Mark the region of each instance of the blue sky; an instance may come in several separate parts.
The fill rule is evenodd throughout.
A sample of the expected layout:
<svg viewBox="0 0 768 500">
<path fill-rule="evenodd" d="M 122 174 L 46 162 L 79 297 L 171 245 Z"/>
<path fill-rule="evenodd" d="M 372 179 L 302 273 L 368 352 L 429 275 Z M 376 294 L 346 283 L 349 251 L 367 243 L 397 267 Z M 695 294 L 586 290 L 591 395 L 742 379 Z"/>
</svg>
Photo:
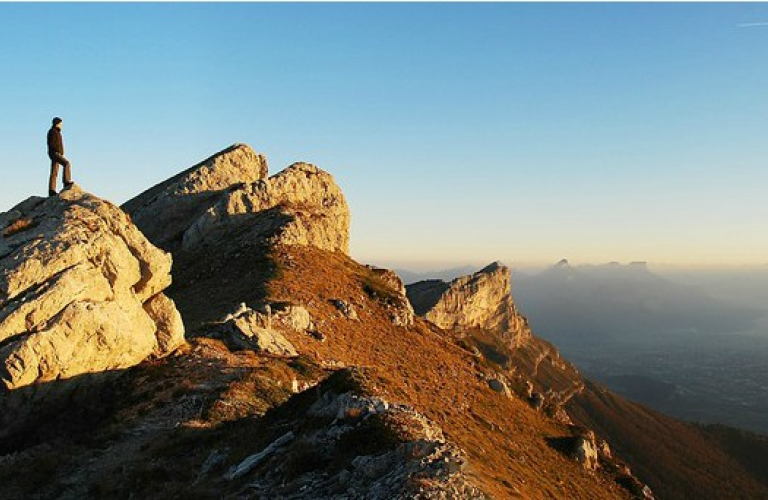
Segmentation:
<svg viewBox="0 0 768 500">
<path fill-rule="evenodd" d="M 643 260 L 661 264 L 768 264 L 768 23 L 767 4 L 89 4 L 0 4 L 0 175 L 0 211 L 32 194 L 45 195 L 48 165 L 43 138 L 53 115 L 65 118 L 65 141 L 76 179 L 85 189 L 119 203 L 234 142 L 244 142 L 267 155 L 273 174 L 295 161 L 309 161 L 333 173 L 345 192 L 353 212 L 352 255 L 360 261 L 419 268 L 502 260 L 513 265 L 552 263 L 564 257 L 576 263 Z"/>
</svg>

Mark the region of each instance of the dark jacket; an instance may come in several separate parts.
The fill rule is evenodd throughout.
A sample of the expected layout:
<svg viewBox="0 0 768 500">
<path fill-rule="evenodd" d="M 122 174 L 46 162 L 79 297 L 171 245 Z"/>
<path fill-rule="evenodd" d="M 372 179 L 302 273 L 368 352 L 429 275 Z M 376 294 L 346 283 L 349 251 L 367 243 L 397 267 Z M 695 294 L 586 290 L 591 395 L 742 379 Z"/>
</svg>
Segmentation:
<svg viewBox="0 0 768 500">
<path fill-rule="evenodd" d="M 52 127 L 48 132 L 47 136 L 48 154 L 51 155 L 57 153 L 63 155 L 64 151 L 63 140 L 61 132 L 57 127 Z"/>
</svg>

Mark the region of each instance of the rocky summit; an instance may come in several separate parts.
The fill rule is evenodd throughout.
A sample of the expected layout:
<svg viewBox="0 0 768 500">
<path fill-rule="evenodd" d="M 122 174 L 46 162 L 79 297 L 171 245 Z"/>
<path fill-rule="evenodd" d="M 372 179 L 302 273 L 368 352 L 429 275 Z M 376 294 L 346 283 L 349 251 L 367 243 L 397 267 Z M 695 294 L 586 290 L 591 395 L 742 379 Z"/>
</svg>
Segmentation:
<svg viewBox="0 0 768 500">
<path fill-rule="evenodd" d="M 58 498 L 442 499 L 566 498 L 571 499 L 694 498 L 765 498 L 768 490 L 755 466 L 722 446 L 694 426 L 654 413 L 587 381 L 553 346 L 535 336 L 512 300 L 510 270 L 497 262 L 453 282 L 432 281 L 406 286 L 393 271 L 358 263 L 348 255 L 350 214 L 343 193 L 328 172 L 302 161 L 268 177 L 266 158 L 244 145 L 234 145 L 157 185 L 120 207 L 73 187 L 57 197 L 28 199 L 0 216 L 0 498 Z"/>
<path fill-rule="evenodd" d="M 167 250 L 174 250 L 180 245 L 184 233 L 207 209 L 213 205 L 230 189 L 257 181 L 267 176 L 267 162 L 265 157 L 256 153 L 248 145 L 236 144 L 223 150 L 146 191 L 125 203 L 122 207 L 131 217 L 140 230 L 155 244 Z"/>
<path fill-rule="evenodd" d="M 350 213 L 344 196 L 331 175 L 311 164 L 296 163 L 268 179 L 266 158 L 244 145 L 234 145 L 179 175 L 154 187 L 122 205 L 154 244 L 175 251 L 191 251 L 205 244 L 216 243 L 238 231 L 247 231 L 247 237 L 254 240 L 271 238 L 276 243 L 313 246 L 330 251 L 348 252 Z"/>
<path fill-rule="evenodd" d="M 119 207 L 83 191 L 76 185 L 57 197 L 28 199 L 0 216 L 0 374 L 0 436 L 19 424 L 19 411 L 39 404 L 53 389 L 53 382 L 61 380 L 86 380 L 85 376 L 132 367 L 148 358 L 167 355 L 184 342 L 184 326 L 173 301 L 162 293 L 171 282 L 171 256 L 151 244 Z"/>
</svg>

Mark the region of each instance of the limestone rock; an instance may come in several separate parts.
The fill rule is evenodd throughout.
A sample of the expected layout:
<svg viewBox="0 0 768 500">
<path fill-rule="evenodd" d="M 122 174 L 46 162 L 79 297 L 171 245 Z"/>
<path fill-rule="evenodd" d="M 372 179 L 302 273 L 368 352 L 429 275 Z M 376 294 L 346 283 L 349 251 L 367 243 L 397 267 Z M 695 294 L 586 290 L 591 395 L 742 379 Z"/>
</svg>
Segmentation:
<svg viewBox="0 0 768 500">
<path fill-rule="evenodd" d="M 313 165 L 302 163 L 296 163 L 281 172 L 265 180 L 248 184 L 233 190 L 225 195 L 197 219 L 185 232 L 183 238 L 183 248 L 188 251 L 206 242 L 215 241 L 220 235 L 229 232 L 234 228 L 247 227 L 253 238 L 272 238 L 277 242 L 288 245 L 310 245 L 326 250 L 348 253 L 350 213 L 344 196 L 331 175 Z"/>
<path fill-rule="evenodd" d="M 156 337 L 160 351 L 164 352 L 168 352 L 173 349 L 178 345 L 178 339 L 183 338 L 184 334 L 184 325 L 180 313 L 176 308 L 173 300 L 163 294 L 157 294 L 144 303 L 144 308 L 150 318 L 152 318 L 157 327 Z"/>
<path fill-rule="evenodd" d="M 555 404 L 550 407 L 548 411 L 552 420 L 564 425 L 573 425 L 573 421 L 571 420 L 570 416 L 564 408 L 560 405 Z"/>
<path fill-rule="evenodd" d="M 119 370 L 136 365 L 150 356 L 164 356 L 184 342 L 183 324 L 173 302 L 161 293 L 170 283 L 171 256 L 151 244 L 118 207 L 83 191 L 76 185 L 55 197 L 29 199 L 0 216 L 0 333 L 0 433 L 10 418 L 22 416 L 24 407 L 28 410 L 42 392 L 36 390 L 38 384 L 72 378 L 80 375 Z M 12 396 L 14 391 L 27 387 L 23 402 Z M 5 411 L 11 403 L 17 409 L 17 413 Z"/>
<path fill-rule="evenodd" d="M 157 185 L 123 205 L 138 226 L 153 243 L 176 254 L 193 251 L 206 244 L 217 244 L 224 236 L 229 243 L 239 238 L 252 242 L 265 242 L 289 245 L 310 245 L 326 250 L 348 253 L 350 213 L 343 194 L 331 175 L 313 165 L 305 163 L 296 163 L 267 179 L 267 162 L 264 156 L 256 153 L 246 145 L 236 144 L 181 173 Z"/>
<path fill-rule="evenodd" d="M 293 330 L 299 332 L 306 332 L 314 329 L 314 324 L 309 313 L 305 307 L 294 304 L 281 303 L 268 306 L 272 316 L 272 324 L 279 328 Z"/>
<path fill-rule="evenodd" d="M 510 274 L 508 268 L 496 262 L 470 276 L 460 277 L 449 283 L 439 280 L 429 280 L 407 285 L 407 294 L 416 313 L 444 329 L 465 328 L 478 327 L 494 331 L 510 342 L 511 346 L 518 346 L 531 336 L 526 319 L 518 314 L 511 296 Z"/>
<path fill-rule="evenodd" d="M 240 308 L 217 325 L 213 326 L 205 335 L 222 340 L 232 350 L 251 350 L 265 354 L 279 356 L 297 356 L 298 353 L 293 345 L 278 331 L 274 328 L 277 324 L 272 315 L 271 307 L 266 306 L 264 311 L 256 311 L 242 304 Z M 294 319 L 284 322 L 292 326 L 301 323 L 302 319 Z M 291 317 L 291 313 L 282 314 L 282 318 Z M 306 313 L 307 325 L 311 325 Z M 297 316 L 305 318 L 300 312 Z"/>
<path fill-rule="evenodd" d="M 601 459 L 612 459 L 613 457 L 612 452 L 610 446 L 608 442 L 604 440 L 599 440 L 597 443 L 597 447 L 598 453 Z"/>
<path fill-rule="evenodd" d="M 587 436 L 581 436 L 577 437 L 574 447 L 574 457 L 585 469 L 592 470 L 596 470 L 599 466 L 598 452 L 595 442 L 594 434 Z"/>
<path fill-rule="evenodd" d="M 364 266 L 380 280 L 402 296 L 406 296 L 406 287 L 403 281 L 397 273 L 391 270 L 369 265 Z"/>
<path fill-rule="evenodd" d="M 189 226 L 219 200 L 226 192 L 234 187 L 252 183 L 267 177 L 267 162 L 264 156 L 256 153 L 249 146 L 242 144 L 235 144 L 177 175 L 155 186 L 125 203 L 122 208 L 130 214 L 134 222 L 153 243 L 167 250 L 176 250 L 183 234 Z"/>
</svg>

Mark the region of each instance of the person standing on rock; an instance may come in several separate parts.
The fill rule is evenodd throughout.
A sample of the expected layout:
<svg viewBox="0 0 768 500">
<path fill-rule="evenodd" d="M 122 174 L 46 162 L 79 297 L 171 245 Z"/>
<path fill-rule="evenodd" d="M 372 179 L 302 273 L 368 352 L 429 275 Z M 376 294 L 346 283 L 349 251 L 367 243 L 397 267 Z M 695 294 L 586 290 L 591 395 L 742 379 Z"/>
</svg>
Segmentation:
<svg viewBox="0 0 768 500">
<path fill-rule="evenodd" d="M 71 172 L 70 163 L 64 156 L 63 138 L 61 133 L 62 123 L 62 119 L 56 116 L 52 121 L 52 125 L 47 135 L 48 155 L 51 161 L 51 168 L 49 182 L 49 196 L 54 196 L 58 193 L 56 190 L 59 164 L 63 166 L 63 176 L 64 190 L 70 187 L 74 184 L 71 180 Z"/>
</svg>

